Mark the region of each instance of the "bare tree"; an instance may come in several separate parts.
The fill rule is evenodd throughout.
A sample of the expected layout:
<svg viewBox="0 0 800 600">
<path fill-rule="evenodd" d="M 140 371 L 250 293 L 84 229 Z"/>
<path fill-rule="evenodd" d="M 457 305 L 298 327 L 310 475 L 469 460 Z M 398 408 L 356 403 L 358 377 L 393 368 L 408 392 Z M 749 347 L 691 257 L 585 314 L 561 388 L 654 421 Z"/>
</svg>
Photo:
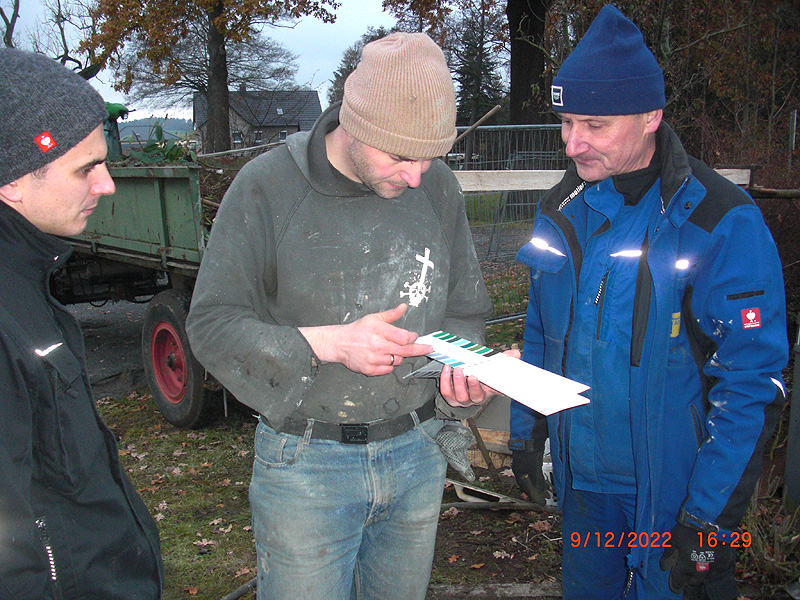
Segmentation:
<svg viewBox="0 0 800 600">
<path fill-rule="evenodd" d="M 95 20 L 92 15 L 93 3 L 89 0 L 44 0 L 43 5 L 44 10 L 32 31 L 29 41 L 32 50 L 52 57 L 79 74 L 86 79 L 91 79 L 101 70 L 102 64 L 91 50 L 80 48 L 79 41 L 95 32 Z"/>
<path fill-rule="evenodd" d="M 0 16 L 5 26 L 3 34 L 3 38 L 4 46 L 9 47 L 14 47 L 14 30 L 19 16 L 20 0 L 12 0 L 10 14 L 0 5 Z"/>
<path fill-rule="evenodd" d="M 136 102 L 146 102 L 155 106 L 167 107 L 179 103 L 184 103 L 196 93 L 207 94 L 209 83 L 210 58 L 207 51 L 209 29 L 203 20 L 187 24 L 187 36 L 179 40 L 174 47 L 169 63 L 149 60 L 137 40 L 128 45 L 120 57 L 119 64 L 125 79 L 130 85 L 130 99 Z M 254 29 L 246 39 L 229 42 L 226 47 L 226 64 L 229 88 L 245 87 L 251 91 L 268 90 L 286 90 L 296 88 L 295 77 L 298 69 L 296 56 L 280 44 Z M 168 69 L 178 68 L 179 75 L 173 78 Z"/>
<path fill-rule="evenodd" d="M 541 100 L 545 95 L 545 55 L 542 49 L 547 13 L 553 0 L 507 0 L 506 12 L 508 19 L 511 57 L 510 61 L 510 119 L 512 124 L 518 124 L 544 122 L 548 119 L 550 104 Z"/>
</svg>

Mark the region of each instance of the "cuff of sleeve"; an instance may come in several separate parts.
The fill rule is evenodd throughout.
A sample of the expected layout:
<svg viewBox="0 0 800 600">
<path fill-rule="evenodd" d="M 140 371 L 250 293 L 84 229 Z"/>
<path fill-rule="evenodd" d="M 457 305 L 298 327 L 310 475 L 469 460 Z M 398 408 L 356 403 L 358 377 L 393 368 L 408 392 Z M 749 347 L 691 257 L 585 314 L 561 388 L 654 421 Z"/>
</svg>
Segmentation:
<svg viewBox="0 0 800 600">
<path fill-rule="evenodd" d="M 731 533 L 728 531 L 723 529 L 716 523 L 706 521 L 699 517 L 690 513 L 684 509 L 681 509 L 676 520 L 678 523 L 699 531 L 721 533 Z"/>
<path fill-rule="evenodd" d="M 436 398 L 436 406 L 437 412 L 441 414 L 446 420 L 462 420 L 470 418 L 476 415 L 480 408 L 480 405 L 469 406 L 465 407 L 453 407 L 448 404 L 441 395 L 437 393 Z"/>
</svg>

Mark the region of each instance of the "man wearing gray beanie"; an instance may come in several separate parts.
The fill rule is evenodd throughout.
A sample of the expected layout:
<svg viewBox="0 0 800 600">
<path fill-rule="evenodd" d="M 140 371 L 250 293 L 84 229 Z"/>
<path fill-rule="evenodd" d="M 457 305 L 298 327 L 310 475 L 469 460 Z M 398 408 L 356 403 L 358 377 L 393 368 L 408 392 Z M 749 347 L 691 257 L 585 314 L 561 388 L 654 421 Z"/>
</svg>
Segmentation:
<svg viewBox="0 0 800 600">
<path fill-rule="evenodd" d="M 760 473 L 761 456 L 786 398 L 780 374 L 788 359 L 782 272 L 776 247 L 756 205 L 745 192 L 688 154 L 662 117 L 665 100 L 663 75 L 638 28 L 612 5 L 606 5 L 553 79 L 552 103 L 562 122 L 562 137 L 573 162 L 560 182 L 541 199 L 531 241 L 520 250 L 517 259 L 531 268 L 531 284 L 524 338 L 523 360 L 591 386 L 589 404 L 546 417 L 512 402 L 510 450 L 517 483 L 533 499 L 543 497 L 542 452 L 549 433 L 556 493 L 562 512 L 564 599 L 649 599 L 686 598 L 731 600 L 737 597 L 734 569 L 737 548 L 749 545 L 738 528 Z"/>
<path fill-rule="evenodd" d="M 220 205 L 197 280 L 186 328 L 195 356 L 238 400 L 260 412 L 250 496 L 258 560 L 258 599 L 263 600 L 424 600 L 430 572 L 446 464 L 435 438 L 442 428 L 441 416 L 457 420 L 472 415 L 491 392 L 459 371 L 443 370 L 439 394 L 434 380 L 405 377 L 424 364 L 431 346 L 415 343 L 418 335 L 442 329 L 477 342 L 483 339 L 485 320 L 491 309 L 470 234 L 461 191 L 450 169 L 438 157 L 449 152 L 455 137 L 455 100 L 452 80 L 441 49 L 425 34 L 396 33 L 364 46 L 361 62 L 345 82 L 343 102 L 326 109 L 311 130 L 288 137 L 286 144 L 253 160 L 240 171 Z"/>
<path fill-rule="evenodd" d="M 4 395 L 0 407 L 0 599 L 160 599 L 163 575 L 156 525 L 122 469 L 114 437 L 96 412 L 85 365 L 83 339 L 76 320 L 49 292 L 50 275 L 70 257 L 71 246 L 59 237 L 80 234 L 101 196 L 114 193 L 114 185 L 104 164 L 107 151 L 102 125 L 108 113 L 101 98 L 84 79 L 45 56 L 4 48 L 0 49 L 0 359 L 0 387 Z"/>
</svg>

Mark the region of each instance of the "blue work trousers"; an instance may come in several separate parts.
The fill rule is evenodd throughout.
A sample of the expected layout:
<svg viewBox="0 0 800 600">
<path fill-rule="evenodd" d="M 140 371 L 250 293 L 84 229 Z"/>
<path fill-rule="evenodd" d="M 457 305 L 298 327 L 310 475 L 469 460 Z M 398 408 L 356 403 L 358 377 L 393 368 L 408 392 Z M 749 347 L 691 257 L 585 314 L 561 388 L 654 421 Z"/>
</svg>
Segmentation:
<svg viewBox="0 0 800 600">
<path fill-rule="evenodd" d="M 681 596 L 670 591 L 668 583 L 668 573 L 660 569 L 659 562 L 662 552 L 654 548 L 650 553 L 647 578 L 643 578 L 638 569 L 631 571 L 628 565 L 629 544 L 661 544 L 664 540 L 664 532 L 635 532 L 633 527 L 635 503 L 635 495 L 597 493 L 571 489 L 568 484 L 562 506 L 562 583 L 564 600 L 679 600 Z"/>
<path fill-rule="evenodd" d="M 303 436 L 277 433 L 261 422 L 256 431 L 255 457 L 250 497 L 258 561 L 258 600 L 424 600 L 430 575 L 447 462 L 433 438 L 442 424 L 433 418 L 391 439 L 360 445 L 311 438 L 309 428 Z"/>
</svg>

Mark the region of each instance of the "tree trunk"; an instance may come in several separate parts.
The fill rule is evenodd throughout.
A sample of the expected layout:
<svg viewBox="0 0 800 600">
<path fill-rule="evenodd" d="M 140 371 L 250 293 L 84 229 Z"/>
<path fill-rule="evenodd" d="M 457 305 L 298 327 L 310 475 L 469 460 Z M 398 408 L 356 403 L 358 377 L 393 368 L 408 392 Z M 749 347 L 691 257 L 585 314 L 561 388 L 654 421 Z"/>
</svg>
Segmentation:
<svg viewBox="0 0 800 600">
<path fill-rule="evenodd" d="M 19 8 L 20 4 L 19 0 L 13 0 L 11 16 L 7 17 L 4 11 L 2 14 L 3 20 L 6 26 L 3 41 L 5 47 L 14 47 L 13 38 L 15 26 L 19 16 Z M 2 12 L 1 8 L 0 12 Z"/>
<path fill-rule="evenodd" d="M 485 13 L 486 9 L 484 1 L 481 0 L 480 7 L 480 22 L 477 43 L 477 61 L 476 74 L 471 102 L 470 113 L 468 123 L 470 125 L 474 124 L 479 118 L 479 105 L 482 87 L 482 80 L 484 73 L 483 62 L 484 64 L 485 40 Z M 467 136 L 465 147 L 465 152 L 464 169 L 469 171 L 472 167 L 472 159 L 474 148 L 474 132 Z"/>
<path fill-rule="evenodd" d="M 207 96 L 207 121 L 208 143 L 205 152 L 219 152 L 231 149 L 229 117 L 229 103 L 228 80 L 227 57 L 225 43 L 225 38 L 216 26 L 215 21 L 222 13 L 223 6 L 220 2 L 208 16 L 209 28 L 208 45 L 209 66 Z"/>
<path fill-rule="evenodd" d="M 508 19 L 511 44 L 510 77 L 510 124 L 520 124 L 541 123 L 549 121 L 550 103 L 544 79 L 545 58 L 541 48 L 543 42 L 546 14 L 553 0 L 508 0 L 506 12 Z"/>
</svg>

